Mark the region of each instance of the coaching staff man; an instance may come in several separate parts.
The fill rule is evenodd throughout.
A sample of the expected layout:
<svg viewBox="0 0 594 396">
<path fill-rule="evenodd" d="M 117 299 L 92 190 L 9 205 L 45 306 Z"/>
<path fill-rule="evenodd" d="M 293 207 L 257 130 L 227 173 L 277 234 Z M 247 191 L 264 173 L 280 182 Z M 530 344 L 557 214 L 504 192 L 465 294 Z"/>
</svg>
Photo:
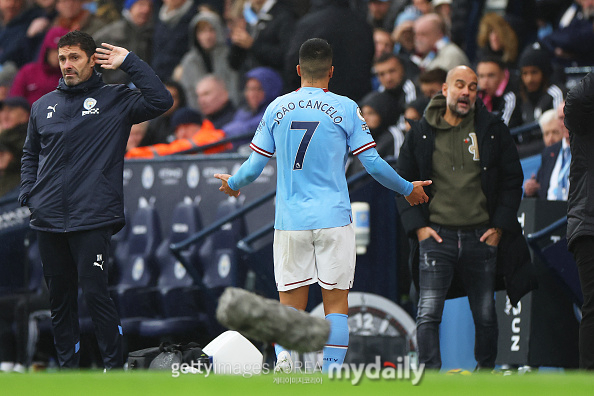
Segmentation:
<svg viewBox="0 0 594 396">
<path fill-rule="evenodd" d="M 98 48 L 90 35 L 75 30 L 62 37 L 58 44 L 59 64 L 63 75 L 56 90 L 45 95 L 33 104 L 22 159 L 20 203 L 31 210 L 31 228 L 36 230 L 45 278 L 49 289 L 55 344 L 60 366 L 64 368 L 76 368 L 79 364 L 80 331 L 78 321 L 77 293 L 80 284 L 93 321 L 105 369 L 123 367 L 122 330 L 116 309 L 107 291 L 107 262 L 111 235 L 124 226 L 123 182 L 123 167 L 126 144 L 132 125 L 159 116 L 171 107 L 173 102 L 170 94 L 150 67 L 130 51 L 103 43 L 104 48 Z M 123 85 L 106 85 L 94 69 L 95 63 L 108 70 L 120 69 L 127 73 L 139 91 L 133 91 Z"/>
<path fill-rule="evenodd" d="M 569 182 L 567 239 L 569 250 L 573 253 L 577 266 L 584 301 L 582 307 L 582 319 L 580 324 L 579 343 L 579 365 L 581 369 L 594 370 L 594 157 L 592 153 L 594 149 L 594 130 L 592 126 L 594 122 L 594 73 L 589 73 L 568 93 L 564 110 L 565 116 L 565 125 L 569 131 L 571 158 L 569 177 Z"/>
</svg>

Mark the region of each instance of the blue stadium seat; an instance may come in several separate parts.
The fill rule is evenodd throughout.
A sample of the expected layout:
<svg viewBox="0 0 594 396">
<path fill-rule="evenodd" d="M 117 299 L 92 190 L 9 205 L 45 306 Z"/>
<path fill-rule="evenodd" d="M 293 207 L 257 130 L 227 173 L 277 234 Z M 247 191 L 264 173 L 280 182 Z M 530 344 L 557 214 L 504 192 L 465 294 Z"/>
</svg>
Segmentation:
<svg viewBox="0 0 594 396">
<path fill-rule="evenodd" d="M 176 206 L 173 212 L 168 236 L 157 249 L 156 256 L 159 272 L 157 284 L 159 303 L 159 319 L 145 320 L 140 323 L 139 336 L 158 337 L 175 334 L 183 334 L 191 332 L 201 331 L 205 334 L 209 332 L 210 321 L 206 305 L 208 299 L 202 286 L 189 274 L 187 269 L 171 252 L 169 248 L 170 244 L 179 242 L 198 232 L 203 227 L 198 208 L 194 203 L 182 202 Z M 185 262 L 200 274 L 202 273 L 199 257 L 199 245 L 192 245 L 182 253 Z"/>
<path fill-rule="evenodd" d="M 244 217 L 240 217 L 224 225 L 217 231 L 208 237 L 200 250 L 201 261 L 204 267 L 203 284 L 216 295 L 219 295 L 225 287 L 231 286 L 238 287 L 243 287 L 245 278 L 245 266 L 240 265 L 240 258 L 236 246 L 238 241 L 246 236 L 246 226 Z M 242 208 L 238 200 L 230 199 L 220 203 L 217 209 L 217 219 L 222 218 Z"/>
<path fill-rule="evenodd" d="M 155 302 L 150 299 L 158 274 L 155 253 L 162 240 L 160 219 L 157 210 L 151 206 L 145 206 L 137 209 L 128 227 L 128 236 L 117 260 L 119 277 L 117 284 L 111 289 L 111 295 L 120 314 L 123 328 L 125 333 L 137 333 L 139 325 L 143 318 L 156 316 Z"/>
</svg>

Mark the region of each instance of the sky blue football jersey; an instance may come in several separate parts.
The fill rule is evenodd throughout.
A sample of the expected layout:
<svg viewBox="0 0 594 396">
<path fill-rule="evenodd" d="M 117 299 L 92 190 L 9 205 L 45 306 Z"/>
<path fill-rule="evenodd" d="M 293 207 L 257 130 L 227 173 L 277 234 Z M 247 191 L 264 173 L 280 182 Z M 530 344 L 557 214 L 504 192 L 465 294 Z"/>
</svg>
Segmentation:
<svg viewBox="0 0 594 396">
<path fill-rule="evenodd" d="M 345 175 L 345 168 L 349 150 L 356 155 L 376 145 L 370 133 L 367 125 L 356 103 L 347 97 L 334 94 L 325 89 L 305 87 L 278 98 L 268 106 L 260 123 L 250 146 L 256 152 L 266 157 L 271 157 L 276 151 L 277 163 L 277 184 L 275 228 L 281 230 L 304 230 L 345 226 L 352 222 L 349 193 Z"/>
</svg>

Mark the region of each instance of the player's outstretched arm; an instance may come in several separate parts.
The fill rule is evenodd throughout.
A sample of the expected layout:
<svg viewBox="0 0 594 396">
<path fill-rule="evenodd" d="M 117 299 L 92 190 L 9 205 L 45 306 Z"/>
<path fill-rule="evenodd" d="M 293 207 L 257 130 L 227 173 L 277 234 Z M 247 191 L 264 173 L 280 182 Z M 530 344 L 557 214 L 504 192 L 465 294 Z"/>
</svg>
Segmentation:
<svg viewBox="0 0 594 396">
<path fill-rule="evenodd" d="M 107 43 L 102 43 L 101 45 L 106 48 L 96 47 L 96 62 L 101 65 L 102 68 L 106 69 L 110 69 L 114 70 L 120 67 L 129 51 L 122 47 L 115 46 Z"/>
<path fill-rule="evenodd" d="M 423 187 L 431 184 L 433 182 L 430 180 L 423 181 L 412 181 L 413 186 L 413 190 L 409 195 L 405 197 L 411 206 L 428 202 L 429 199 L 425 192 Z"/>
<path fill-rule="evenodd" d="M 238 190 L 234 190 L 230 188 L 227 181 L 232 176 L 228 174 L 214 174 L 214 177 L 219 179 L 223 182 L 219 190 L 230 196 L 234 197 L 238 197 L 240 195 L 240 191 Z"/>
</svg>

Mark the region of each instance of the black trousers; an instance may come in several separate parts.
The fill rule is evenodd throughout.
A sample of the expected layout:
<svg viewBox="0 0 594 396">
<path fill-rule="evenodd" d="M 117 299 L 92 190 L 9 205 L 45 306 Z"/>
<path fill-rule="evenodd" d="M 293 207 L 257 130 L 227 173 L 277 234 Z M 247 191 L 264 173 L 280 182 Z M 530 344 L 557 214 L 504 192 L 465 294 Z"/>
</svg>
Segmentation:
<svg viewBox="0 0 594 396">
<path fill-rule="evenodd" d="M 97 340 L 105 368 L 109 369 L 123 367 L 122 330 L 119 318 L 114 303 L 108 293 L 108 280 L 107 265 L 112 229 L 110 227 L 85 231 L 62 233 L 38 232 L 38 242 L 45 278 L 49 291 L 55 345 L 60 367 L 65 368 L 78 368 L 80 358 L 80 333 L 78 313 L 78 288 L 80 284 L 94 326 Z"/>
<path fill-rule="evenodd" d="M 582 319 L 580 324 L 579 337 L 579 360 L 580 368 L 590 370 L 594 370 L 594 236 L 581 236 L 576 239 L 572 247 L 572 251 L 577 264 L 582 292 L 584 297 L 584 302 L 582 306 Z"/>
</svg>

